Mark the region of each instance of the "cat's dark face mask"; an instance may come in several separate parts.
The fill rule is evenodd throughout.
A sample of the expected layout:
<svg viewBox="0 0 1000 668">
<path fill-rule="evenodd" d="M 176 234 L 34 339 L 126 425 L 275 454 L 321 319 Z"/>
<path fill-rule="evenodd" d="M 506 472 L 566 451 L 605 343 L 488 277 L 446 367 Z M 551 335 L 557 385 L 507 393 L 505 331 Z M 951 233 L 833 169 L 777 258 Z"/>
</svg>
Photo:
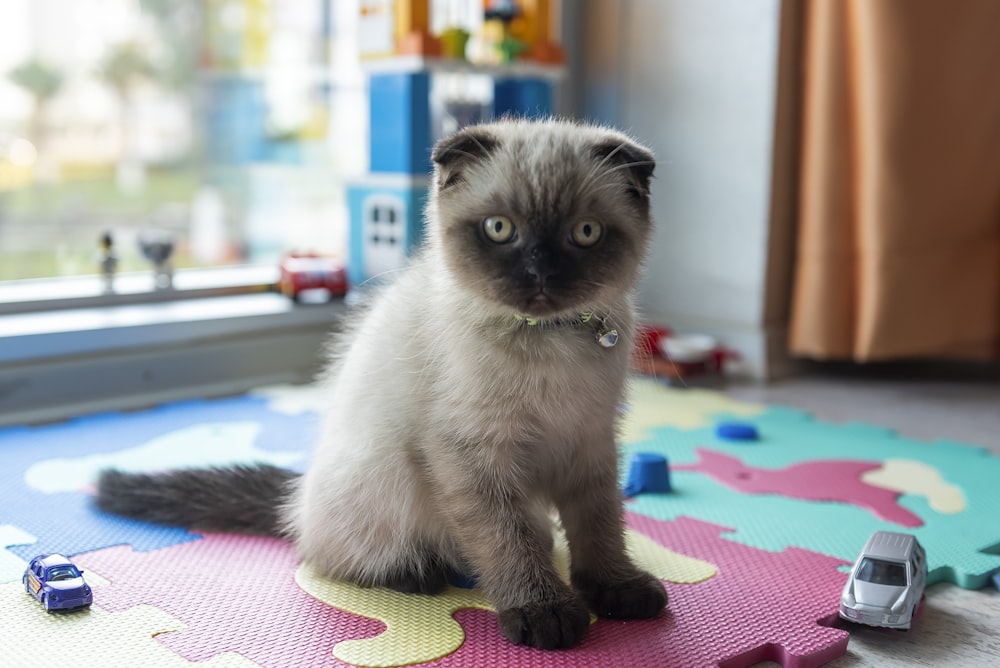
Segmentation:
<svg viewBox="0 0 1000 668">
<path fill-rule="evenodd" d="M 649 183 L 653 168 L 652 155 L 617 136 L 542 136 L 543 146 L 531 142 L 531 132 L 520 141 L 495 139 L 487 128 L 471 128 L 445 140 L 435 147 L 437 215 L 450 268 L 480 294 L 515 313 L 538 318 L 564 317 L 614 299 L 633 287 L 649 232 Z"/>
</svg>

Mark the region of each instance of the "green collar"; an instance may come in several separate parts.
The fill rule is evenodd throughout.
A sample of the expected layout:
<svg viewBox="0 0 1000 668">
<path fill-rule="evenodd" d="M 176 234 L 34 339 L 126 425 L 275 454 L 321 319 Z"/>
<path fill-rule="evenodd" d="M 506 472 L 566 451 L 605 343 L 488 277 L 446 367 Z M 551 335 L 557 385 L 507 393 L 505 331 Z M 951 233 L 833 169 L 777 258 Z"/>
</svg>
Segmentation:
<svg viewBox="0 0 1000 668">
<path fill-rule="evenodd" d="M 588 326 L 593 330 L 596 342 L 604 348 L 611 348 L 617 345 L 620 337 L 618 331 L 607 323 L 610 318 L 598 316 L 592 311 L 584 311 L 574 318 L 560 318 L 549 320 L 540 319 L 518 313 L 514 313 L 515 320 L 528 326 L 539 326 L 543 327 L 550 326 Z"/>
</svg>

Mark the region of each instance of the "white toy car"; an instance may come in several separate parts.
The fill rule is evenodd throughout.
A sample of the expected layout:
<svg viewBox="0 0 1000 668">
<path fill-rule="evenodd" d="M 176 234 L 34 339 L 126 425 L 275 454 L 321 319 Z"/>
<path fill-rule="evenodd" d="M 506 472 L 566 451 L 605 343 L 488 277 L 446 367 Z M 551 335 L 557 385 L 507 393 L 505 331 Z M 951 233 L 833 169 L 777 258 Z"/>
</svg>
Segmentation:
<svg viewBox="0 0 1000 668">
<path fill-rule="evenodd" d="M 882 531 L 876 531 L 868 540 L 852 569 L 842 593 L 839 611 L 840 617 L 853 622 L 874 626 L 908 630 L 922 598 L 927 578 L 926 552 L 913 535 Z"/>
</svg>

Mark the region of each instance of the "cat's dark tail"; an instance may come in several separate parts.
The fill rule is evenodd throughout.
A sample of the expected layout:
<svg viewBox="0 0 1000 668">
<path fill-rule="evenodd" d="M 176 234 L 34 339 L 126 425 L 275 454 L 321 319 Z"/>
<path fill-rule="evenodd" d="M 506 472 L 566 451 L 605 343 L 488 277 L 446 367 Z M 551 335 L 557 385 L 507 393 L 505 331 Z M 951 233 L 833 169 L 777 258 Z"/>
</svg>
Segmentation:
<svg viewBox="0 0 1000 668">
<path fill-rule="evenodd" d="M 112 469 L 102 471 L 98 479 L 95 503 L 101 510 L 126 517 L 168 525 L 207 531 L 276 536 L 282 536 L 280 509 L 291 492 L 293 482 L 300 474 L 266 464 L 240 465 L 222 468 L 186 469 L 155 474 L 127 473 Z"/>
</svg>

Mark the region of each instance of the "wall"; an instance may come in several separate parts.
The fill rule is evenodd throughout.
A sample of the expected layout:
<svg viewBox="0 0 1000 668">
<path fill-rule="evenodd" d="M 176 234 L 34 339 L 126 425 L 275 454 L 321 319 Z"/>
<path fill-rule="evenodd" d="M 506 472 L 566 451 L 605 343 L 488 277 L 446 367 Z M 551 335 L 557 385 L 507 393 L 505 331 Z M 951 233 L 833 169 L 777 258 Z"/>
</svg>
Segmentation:
<svg viewBox="0 0 1000 668">
<path fill-rule="evenodd" d="M 775 134 L 776 123 L 794 123 L 786 85 L 795 79 L 794 68 L 778 69 L 783 17 L 795 3 L 778 0 L 631 0 L 611 3 L 595 0 L 585 3 L 583 65 L 576 87 L 578 104 L 589 118 L 618 125 L 652 147 L 658 158 L 653 197 L 658 228 L 639 299 L 649 321 L 666 324 L 678 330 L 712 333 L 743 355 L 742 372 L 761 378 L 781 374 L 787 295 L 787 269 L 791 256 L 789 188 L 772 193 L 774 171 L 787 172 L 792 152 L 784 131 Z"/>
</svg>

